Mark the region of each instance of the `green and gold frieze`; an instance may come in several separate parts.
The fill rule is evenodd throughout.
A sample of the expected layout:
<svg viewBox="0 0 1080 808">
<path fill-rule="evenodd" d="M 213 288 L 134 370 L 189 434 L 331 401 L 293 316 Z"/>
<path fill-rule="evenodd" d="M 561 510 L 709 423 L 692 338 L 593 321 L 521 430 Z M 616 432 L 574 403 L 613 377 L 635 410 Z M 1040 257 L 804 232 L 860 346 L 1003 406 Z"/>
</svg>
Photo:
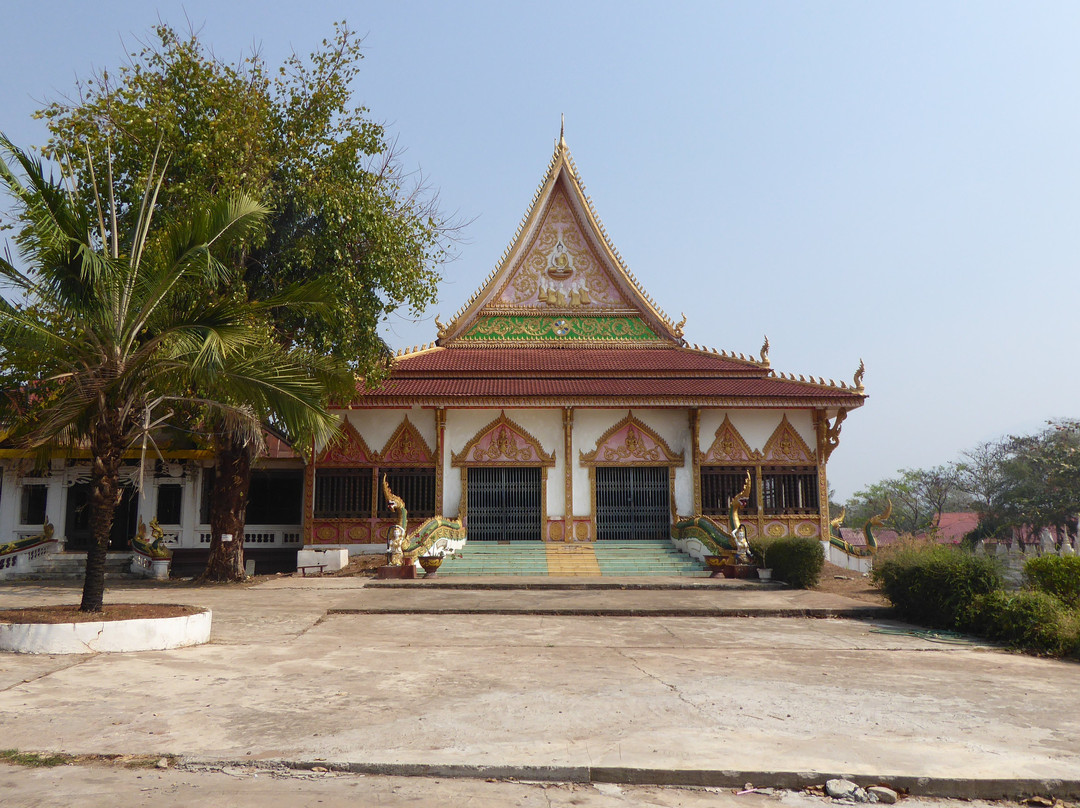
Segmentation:
<svg viewBox="0 0 1080 808">
<path fill-rule="evenodd" d="M 461 339 L 467 341 L 522 340 L 639 342 L 659 340 L 658 335 L 639 318 L 626 316 L 570 317 L 517 316 L 492 316 L 479 319 L 476 323 Z"/>
</svg>

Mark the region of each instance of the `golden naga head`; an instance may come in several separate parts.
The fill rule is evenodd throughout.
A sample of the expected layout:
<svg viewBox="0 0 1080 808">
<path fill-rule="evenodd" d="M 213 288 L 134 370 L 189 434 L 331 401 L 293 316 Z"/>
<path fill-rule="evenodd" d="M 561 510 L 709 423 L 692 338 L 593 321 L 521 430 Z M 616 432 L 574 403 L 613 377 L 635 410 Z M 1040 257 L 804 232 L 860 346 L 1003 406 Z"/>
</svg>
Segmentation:
<svg viewBox="0 0 1080 808">
<path fill-rule="evenodd" d="M 842 507 L 839 516 L 831 520 L 830 519 L 830 524 L 833 529 L 836 530 L 840 528 L 846 516 L 846 507 Z"/>
<path fill-rule="evenodd" d="M 887 507 L 883 513 L 872 517 L 868 520 L 868 524 L 874 527 L 881 527 L 886 520 L 890 518 L 892 511 L 892 504 L 891 499 L 887 497 Z"/>
<path fill-rule="evenodd" d="M 382 481 L 382 488 L 389 507 L 392 511 L 397 512 L 404 506 L 404 501 L 392 492 L 388 484 L 388 479 L 386 474 L 384 473 Z"/>
</svg>

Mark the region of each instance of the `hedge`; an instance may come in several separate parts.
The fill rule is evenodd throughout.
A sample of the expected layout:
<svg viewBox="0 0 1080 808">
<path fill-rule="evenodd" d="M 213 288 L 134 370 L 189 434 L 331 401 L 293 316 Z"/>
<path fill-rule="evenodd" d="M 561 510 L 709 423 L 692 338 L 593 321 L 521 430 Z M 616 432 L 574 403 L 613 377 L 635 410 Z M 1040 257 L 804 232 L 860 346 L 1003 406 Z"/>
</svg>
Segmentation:
<svg viewBox="0 0 1080 808">
<path fill-rule="evenodd" d="M 1069 606 L 1080 607 L 1080 556 L 1064 556 L 1044 555 L 1031 558 L 1024 565 L 1024 574 L 1027 584 L 1034 589 L 1053 595 Z"/>
<path fill-rule="evenodd" d="M 1080 656 L 1080 610 L 1070 608 L 1055 596 L 1040 590 L 1026 590 L 1011 592 L 998 590 L 975 598 L 964 615 L 962 627 L 968 631 L 992 639 L 1001 641 L 1019 649 L 1055 656 Z"/>
<path fill-rule="evenodd" d="M 794 588 L 807 589 L 814 587 L 818 583 L 824 562 L 824 553 L 820 541 L 814 538 L 786 537 L 775 539 L 754 539 L 749 542 L 751 551 L 758 563 L 773 570 L 773 579 L 785 582 Z"/>
<path fill-rule="evenodd" d="M 1002 588 L 1001 570 L 994 560 L 985 556 L 977 556 L 960 548 L 929 543 L 909 542 L 889 547 L 877 554 L 871 575 L 902 618 L 927 626 L 950 629 L 959 628 L 970 605 L 976 597 L 988 594 Z"/>
</svg>

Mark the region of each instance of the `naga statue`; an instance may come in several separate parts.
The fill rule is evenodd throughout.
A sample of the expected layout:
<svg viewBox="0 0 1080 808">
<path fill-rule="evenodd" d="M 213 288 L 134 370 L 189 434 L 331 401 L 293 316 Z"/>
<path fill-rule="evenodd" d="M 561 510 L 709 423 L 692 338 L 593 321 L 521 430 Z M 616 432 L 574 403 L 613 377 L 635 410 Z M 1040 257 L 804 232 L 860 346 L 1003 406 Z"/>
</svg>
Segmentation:
<svg viewBox="0 0 1080 808">
<path fill-rule="evenodd" d="M 839 536 L 839 530 L 846 515 L 846 509 L 842 508 L 840 515 L 829 522 L 831 526 L 829 540 L 830 544 L 846 553 L 850 556 L 865 557 L 873 554 L 877 548 L 877 542 L 873 532 L 873 527 L 881 527 L 886 520 L 891 516 L 892 510 L 891 498 L 887 498 L 887 505 L 885 511 L 881 514 L 871 517 L 863 527 L 863 531 L 866 541 L 865 546 L 854 546 Z"/>
<path fill-rule="evenodd" d="M 383 491 L 389 507 L 397 516 L 397 523 L 391 526 L 387 533 L 387 562 L 389 566 L 401 566 L 415 563 L 418 558 L 431 550 L 440 539 L 455 540 L 465 540 L 465 531 L 460 522 L 439 516 L 429 518 L 411 533 L 408 533 L 408 515 L 403 499 L 393 493 L 389 486 L 387 477 L 384 473 L 382 483 Z"/>
<path fill-rule="evenodd" d="M 43 527 L 42 533 L 29 536 L 7 543 L 0 545 L 0 555 L 4 555 L 26 549 L 42 543 L 52 541 L 54 537 L 55 530 L 53 524 L 46 518 Z"/>
<path fill-rule="evenodd" d="M 673 528 L 673 536 L 677 539 L 695 538 L 714 556 L 733 557 L 737 563 L 749 563 L 750 553 L 741 519 L 741 510 L 747 503 L 752 484 L 750 472 L 747 471 L 743 489 L 728 500 L 728 528 L 724 529 L 708 518 L 702 515 L 678 521 Z"/>
<path fill-rule="evenodd" d="M 134 550 L 156 560 L 163 560 L 172 558 L 171 550 L 165 544 L 165 535 L 156 517 L 150 520 L 151 539 L 147 541 L 147 526 L 140 517 L 136 535 L 131 543 Z"/>
</svg>

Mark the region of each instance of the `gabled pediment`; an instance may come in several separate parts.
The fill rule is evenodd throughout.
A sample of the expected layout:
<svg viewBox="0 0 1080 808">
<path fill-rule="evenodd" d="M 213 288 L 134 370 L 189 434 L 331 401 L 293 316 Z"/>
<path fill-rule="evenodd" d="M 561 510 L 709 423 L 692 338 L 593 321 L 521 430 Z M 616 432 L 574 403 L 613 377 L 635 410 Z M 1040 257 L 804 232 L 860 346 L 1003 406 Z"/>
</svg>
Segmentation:
<svg viewBox="0 0 1080 808">
<path fill-rule="evenodd" d="M 372 451 L 352 424 L 346 418 L 340 436 L 322 451 L 316 460 L 316 464 L 322 466 L 337 466 L 342 467 L 364 465 L 374 465 L 378 463 L 378 454 Z"/>
<path fill-rule="evenodd" d="M 715 432 L 715 438 L 708 450 L 700 456 L 700 462 L 704 465 L 726 465 L 752 462 L 761 458 L 761 453 L 751 449 L 743 437 L 730 421 L 729 416 L 725 414 L 724 420 Z"/>
<path fill-rule="evenodd" d="M 389 439 L 380 453 L 380 466 L 429 466 L 435 464 L 435 455 L 413 423 L 406 416 Z"/>
<path fill-rule="evenodd" d="M 496 269 L 450 324 L 439 328 L 440 344 L 490 342 L 577 341 L 606 344 L 625 342 L 683 345 L 681 327 L 673 323 L 636 281 L 609 240 L 583 188 L 565 142 L 561 137 L 545 178 L 511 244 Z"/>
<path fill-rule="evenodd" d="M 785 413 L 780 423 L 767 442 L 762 453 L 764 462 L 782 464 L 816 464 L 815 454 L 790 423 Z"/>
<path fill-rule="evenodd" d="M 555 462 L 554 453 L 546 453 L 539 441 L 521 426 L 509 418 L 502 412 L 500 416 L 485 426 L 465 445 L 460 453 L 452 454 L 452 466 L 481 465 L 494 465 L 517 466 L 523 465 L 544 466 L 553 466 Z"/>
<path fill-rule="evenodd" d="M 604 433 L 598 440 L 595 449 L 591 452 L 579 452 L 580 463 L 585 466 L 627 465 L 640 466 L 680 466 L 684 464 L 684 455 L 680 453 L 676 454 L 661 436 L 648 426 L 629 414 Z"/>
</svg>

